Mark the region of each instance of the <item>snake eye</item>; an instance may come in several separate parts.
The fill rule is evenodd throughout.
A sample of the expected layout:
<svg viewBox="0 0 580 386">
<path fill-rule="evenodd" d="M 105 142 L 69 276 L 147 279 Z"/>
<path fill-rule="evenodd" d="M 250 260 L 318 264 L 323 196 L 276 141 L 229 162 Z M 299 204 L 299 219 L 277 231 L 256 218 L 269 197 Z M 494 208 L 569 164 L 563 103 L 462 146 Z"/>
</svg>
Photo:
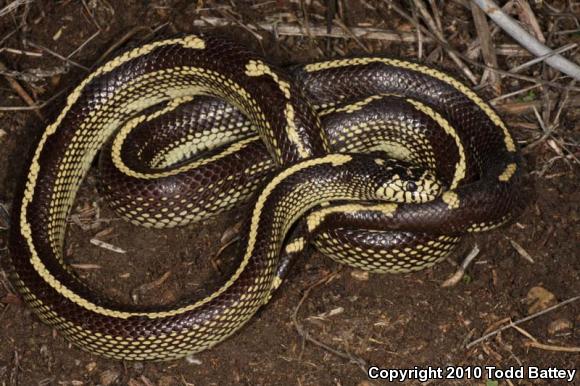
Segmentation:
<svg viewBox="0 0 580 386">
<path fill-rule="evenodd" d="M 411 181 L 408 181 L 406 185 L 406 190 L 410 192 L 415 192 L 418 188 L 415 182 Z"/>
</svg>

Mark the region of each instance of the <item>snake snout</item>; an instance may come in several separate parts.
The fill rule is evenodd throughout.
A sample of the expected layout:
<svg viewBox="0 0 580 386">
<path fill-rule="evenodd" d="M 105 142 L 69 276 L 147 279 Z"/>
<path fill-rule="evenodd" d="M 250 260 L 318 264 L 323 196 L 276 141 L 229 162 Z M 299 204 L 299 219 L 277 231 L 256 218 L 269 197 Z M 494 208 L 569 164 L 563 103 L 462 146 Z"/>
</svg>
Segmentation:
<svg viewBox="0 0 580 386">
<path fill-rule="evenodd" d="M 376 192 L 378 199 L 402 203 L 421 203 L 433 200 L 441 194 L 443 186 L 434 173 L 421 167 L 403 164 L 397 164 L 396 166 L 390 165 L 389 170 L 393 172 L 385 177 Z"/>
</svg>

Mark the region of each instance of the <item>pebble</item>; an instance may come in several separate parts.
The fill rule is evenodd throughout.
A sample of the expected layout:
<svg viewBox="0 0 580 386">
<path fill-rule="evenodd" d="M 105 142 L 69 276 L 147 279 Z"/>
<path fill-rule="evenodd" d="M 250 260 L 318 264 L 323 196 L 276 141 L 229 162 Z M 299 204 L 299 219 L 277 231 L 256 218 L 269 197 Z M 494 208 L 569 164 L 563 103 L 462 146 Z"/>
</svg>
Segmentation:
<svg viewBox="0 0 580 386">
<path fill-rule="evenodd" d="M 94 371 L 97 366 L 97 363 L 95 362 L 89 362 L 85 367 L 85 370 L 86 368 L 87 372 L 91 372 Z"/>
<path fill-rule="evenodd" d="M 178 385 L 179 383 L 174 377 L 170 376 L 163 376 L 158 380 L 157 385 L 160 386 L 171 386 Z"/>
<path fill-rule="evenodd" d="M 101 385 L 106 386 L 108 386 L 112 384 L 119 378 L 120 374 L 120 373 L 114 370 L 106 370 L 101 373 L 100 377 L 100 381 Z"/>
<path fill-rule="evenodd" d="M 529 315 L 539 312 L 548 308 L 556 304 L 556 298 L 554 294 L 542 287 L 538 286 L 533 287 L 528 291 L 526 299 L 529 306 L 528 311 Z"/>
<path fill-rule="evenodd" d="M 352 276 L 355 280 L 362 281 L 368 281 L 369 279 L 369 272 L 360 270 L 353 270 L 351 273 L 351 278 Z"/>
<path fill-rule="evenodd" d="M 558 333 L 566 332 L 567 331 L 571 331 L 573 327 L 573 322 L 567 319 L 558 319 L 553 321 L 552 321 L 548 327 L 548 333 L 551 335 L 555 335 Z"/>
</svg>

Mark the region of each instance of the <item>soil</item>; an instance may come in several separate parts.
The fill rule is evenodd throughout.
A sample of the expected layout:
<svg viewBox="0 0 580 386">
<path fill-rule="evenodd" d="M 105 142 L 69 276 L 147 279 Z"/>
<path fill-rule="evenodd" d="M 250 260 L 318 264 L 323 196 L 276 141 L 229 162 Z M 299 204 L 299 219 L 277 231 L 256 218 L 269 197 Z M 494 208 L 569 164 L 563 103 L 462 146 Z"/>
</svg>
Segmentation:
<svg viewBox="0 0 580 386">
<path fill-rule="evenodd" d="M 338 264 L 316 253 L 299 261 L 275 296 L 239 333 L 212 349 L 181 360 L 159 363 L 125 362 L 103 359 L 73 348 L 57 333 L 44 325 L 22 304 L 2 275 L 0 290 L 0 385 L 9 385 L 323 385 L 376 385 L 357 364 L 304 339 L 297 329 L 292 317 L 298 306 L 297 321 L 314 338 L 351 357 L 384 368 L 467 366 L 493 366 L 504 369 L 514 366 L 537 366 L 542 368 L 579 369 L 579 353 L 558 351 L 558 347 L 580 347 L 580 302 L 574 301 L 518 325 L 472 346 L 468 343 L 495 329 L 580 294 L 579 223 L 580 180 L 578 160 L 579 122 L 576 95 L 572 91 L 553 134 L 531 147 L 525 147 L 542 134 L 532 110 L 502 112 L 523 147 L 528 169 L 534 181 L 535 197 L 525 214 L 514 225 L 467 240 L 464 250 L 451 261 L 460 263 L 476 242 L 481 251 L 457 285 L 441 287 L 458 267 L 446 261 L 426 271 L 407 275 L 370 275 Z M 326 8 L 319 2 L 277 1 L 260 2 L 210 1 L 196 3 L 183 1 L 88 1 L 32 2 L 0 17 L 0 46 L 22 51 L 0 51 L 0 59 L 11 71 L 36 74 L 39 78 L 17 79 L 34 100 L 43 101 L 57 95 L 38 116 L 34 111 L 0 111 L 0 203 L 9 211 L 16 187 L 26 171 L 25 157 L 50 118 L 63 105 L 58 96 L 75 85 L 108 50 L 130 32 L 126 45 L 177 32 L 194 32 L 193 21 L 212 16 L 235 22 L 236 27 L 222 28 L 223 33 L 246 43 L 279 63 L 295 63 L 368 51 L 417 59 L 417 43 L 341 38 L 280 37 L 249 26 L 278 17 L 290 22 L 304 21 L 304 6 L 312 23 L 323 24 Z M 117 217 L 99 197 L 96 187 L 97 172 L 93 170 L 83 185 L 73 211 L 66 247 L 66 261 L 90 287 L 131 304 L 170 304 L 184 296 L 202 297 L 228 276 L 234 263 L 235 247 L 218 254 L 248 213 L 245 207 L 206 222 L 174 230 L 158 231 L 136 228 Z M 414 27 L 398 17 L 393 11 L 369 0 L 368 4 L 382 9 L 378 14 L 364 5 L 368 2 L 345 1 L 338 11 L 347 25 L 371 25 L 378 28 L 414 32 Z M 461 51 L 475 36 L 469 10 L 452 1 L 444 7 L 444 32 L 455 36 L 451 43 Z M 547 87 L 532 96 L 551 117 L 563 95 L 558 88 Z M 25 103 L 3 76 L 0 80 L 0 106 L 18 106 Z M 480 379 L 436 381 L 432 384 L 505 384 L 499 378 L 484 375 Z M 504 94 L 525 87 L 528 83 L 505 77 L 502 84 Z M 92 237 L 126 250 L 123 255 L 91 244 Z M 0 215 L 0 257 L 6 254 L 7 233 Z M 446 56 L 432 55 L 434 64 L 449 68 L 453 65 Z M 529 70 L 528 76 L 549 76 L 550 71 L 540 66 Z M 557 381 L 513 380 L 512 384 L 553 384 Z M 500 64 L 507 65 L 509 60 L 528 61 L 530 57 L 502 58 Z M 549 347 L 530 347 L 531 337 Z M 48 52 L 66 56 L 83 46 L 67 61 Z M 432 53 L 438 46 L 426 43 L 422 49 Z M 527 102 L 519 97 L 505 99 L 505 103 Z M 12 1 L 0 2 L 0 10 Z"/>
</svg>

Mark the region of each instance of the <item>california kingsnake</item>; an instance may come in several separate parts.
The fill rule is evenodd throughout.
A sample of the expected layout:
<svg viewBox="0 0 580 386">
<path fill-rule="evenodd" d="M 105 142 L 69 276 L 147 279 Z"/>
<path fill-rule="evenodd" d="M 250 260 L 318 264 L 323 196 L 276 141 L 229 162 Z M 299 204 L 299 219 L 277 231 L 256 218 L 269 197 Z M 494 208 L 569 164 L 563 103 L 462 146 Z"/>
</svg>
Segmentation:
<svg viewBox="0 0 580 386">
<path fill-rule="evenodd" d="M 314 234 L 320 249 L 347 263 L 377 271 L 407 271 L 432 264 L 442 256 L 430 256 L 434 249 L 446 251 L 440 244 L 454 245 L 460 235 L 490 229 L 512 220 L 521 210 L 523 202 L 520 183 L 522 174 L 517 148 L 506 126 L 489 105 L 454 77 L 424 65 L 376 56 L 325 61 L 297 67 L 289 74 L 268 64 L 262 57 L 231 41 L 207 33 L 162 40 L 129 50 L 94 71 L 71 92 L 61 113 L 46 129 L 31 158 L 29 170 L 14 211 L 8 267 L 15 286 L 42 321 L 60 330 L 69 340 L 88 351 L 119 359 L 171 359 L 211 347 L 239 329 L 269 298 L 278 284 L 279 257 L 291 225 L 304 214 L 303 232 L 285 246 L 285 253 L 299 253 Z M 166 198 L 140 184 L 151 175 L 171 180 L 175 171 L 188 169 L 200 179 L 193 183 L 197 195 L 214 183 L 240 199 L 251 195 L 251 185 L 260 187 L 240 245 L 243 259 L 232 277 L 215 292 L 200 300 L 154 310 L 122 305 L 99 296 L 78 281 L 62 263 L 66 222 L 79 186 L 99 149 L 116 130 L 119 134 L 113 141 L 111 163 L 119 167 L 104 184 L 114 206 L 132 221 L 155 226 L 177 225 L 189 219 L 237 205 L 235 200 L 207 205 L 190 216 L 188 210 L 197 207 L 191 195 L 170 184 Z M 181 160 L 190 156 L 183 143 L 203 144 L 208 139 L 168 140 L 161 151 L 151 151 L 148 166 L 134 166 L 120 154 L 126 139 L 137 133 L 135 127 L 153 122 L 199 94 L 215 96 L 236 107 L 251 123 L 249 129 L 232 135 L 228 128 L 208 129 L 210 135 L 227 135 L 229 139 L 216 142 L 224 146 L 209 155 L 219 180 Z M 238 114 L 229 107 L 212 99 L 183 109 L 200 109 L 198 115 L 208 118 L 210 105 L 214 115 Z M 377 255 L 357 245 L 377 244 L 387 252 Z M 242 183 L 248 169 L 253 169 L 258 182 Z M 147 158 L 147 146 L 138 146 L 134 158 Z M 272 175 L 266 168 L 274 166 L 269 156 L 281 167 Z M 324 130 L 313 104 L 323 111 Z M 382 142 L 369 135 L 362 132 L 383 133 Z M 449 187 L 442 195 L 438 177 Z M 144 194 L 133 200 L 130 188 Z M 233 172 L 234 159 L 242 169 Z M 389 124 L 381 132 L 379 120 Z M 257 130 L 260 142 L 248 130 Z M 362 234 L 358 226 L 372 230 Z M 385 155 L 404 159 L 398 162 Z M 157 206 L 162 200 L 170 206 Z"/>
</svg>

